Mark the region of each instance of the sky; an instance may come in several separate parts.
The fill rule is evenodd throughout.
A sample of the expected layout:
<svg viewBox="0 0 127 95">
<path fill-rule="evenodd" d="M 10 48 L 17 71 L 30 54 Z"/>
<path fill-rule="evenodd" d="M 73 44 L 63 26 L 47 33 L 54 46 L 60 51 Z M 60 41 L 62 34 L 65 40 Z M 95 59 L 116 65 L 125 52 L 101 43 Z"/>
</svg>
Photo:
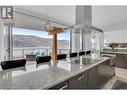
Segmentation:
<svg viewBox="0 0 127 95">
<path fill-rule="evenodd" d="M 17 28 L 13 28 L 13 34 L 16 35 L 14 34 L 19 35 L 32 35 L 37 36 L 43 38 L 52 38 L 52 36 L 48 35 L 48 32 L 44 31 L 33 30 L 27 29 Z M 58 40 L 71 40 L 69 39 L 70 37 L 70 32 L 66 32 L 58 34 Z"/>
</svg>

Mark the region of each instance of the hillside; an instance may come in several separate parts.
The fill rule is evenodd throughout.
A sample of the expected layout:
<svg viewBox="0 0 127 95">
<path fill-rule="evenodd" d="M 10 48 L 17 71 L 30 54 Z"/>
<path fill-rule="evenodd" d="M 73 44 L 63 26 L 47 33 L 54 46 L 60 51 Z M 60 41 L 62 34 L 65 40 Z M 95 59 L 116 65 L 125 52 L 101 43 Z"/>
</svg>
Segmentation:
<svg viewBox="0 0 127 95">
<path fill-rule="evenodd" d="M 52 39 L 44 38 L 39 37 L 30 35 L 14 35 L 14 47 L 16 48 L 31 47 L 42 47 L 46 48 L 51 47 Z M 65 49 L 69 48 L 69 41 L 67 40 L 58 40 L 58 48 L 61 49 Z"/>
</svg>

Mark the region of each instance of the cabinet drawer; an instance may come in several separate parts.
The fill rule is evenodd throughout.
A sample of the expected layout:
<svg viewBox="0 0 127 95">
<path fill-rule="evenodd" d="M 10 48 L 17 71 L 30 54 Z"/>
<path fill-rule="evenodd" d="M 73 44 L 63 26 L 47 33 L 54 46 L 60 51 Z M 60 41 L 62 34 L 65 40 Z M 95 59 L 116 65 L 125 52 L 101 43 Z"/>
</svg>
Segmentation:
<svg viewBox="0 0 127 95">
<path fill-rule="evenodd" d="M 97 81 L 97 67 L 94 67 L 88 70 L 88 89 L 97 89 L 98 88 Z"/>
<path fill-rule="evenodd" d="M 52 87 L 48 89 L 50 89 L 54 90 L 52 89 L 56 90 L 54 89 L 59 90 L 68 89 L 69 88 L 68 84 L 68 80 L 66 81 L 65 81 Z"/>
<path fill-rule="evenodd" d="M 87 73 L 85 72 L 82 73 L 73 77 L 69 80 L 69 89 L 86 89 L 87 87 Z"/>
</svg>

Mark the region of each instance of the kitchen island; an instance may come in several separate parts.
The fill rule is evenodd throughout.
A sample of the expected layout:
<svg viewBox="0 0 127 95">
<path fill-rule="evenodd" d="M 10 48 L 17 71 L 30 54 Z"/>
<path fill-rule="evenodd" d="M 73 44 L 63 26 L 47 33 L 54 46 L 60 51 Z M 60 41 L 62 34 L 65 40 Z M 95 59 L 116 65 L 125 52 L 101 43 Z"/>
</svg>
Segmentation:
<svg viewBox="0 0 127 95">
<path fill-rule="evenodd" d="M 50 62 L 40 64 L 32 65 L 27 66 L 14 69 L 4 70 L 5 71 L 1 70 L 0 73 L 0 89 L 96 89 L 100 88 L 99 89 L 110 79 L 111 79 L 114 74 L 113 67 L 110 63 L 110 58 L 108 57 L 103 57 L 98 54 L 92 54 L 92 55 L 77 57 L 71 59 L 71 62 L 68 62 L 64 60 L 60 60 L 56 63 L 53 64 Z"/>
<path fill-rule="evenodd" d="M 115 66 L 120 68 L 124 68 L 127 69 L 127 51 L 113 51 L 115 52 L 109 51 L 102 51 L 103 54 L 111 54 L 116 55 L 115 59 L 114 60 Z"/>
</svg>

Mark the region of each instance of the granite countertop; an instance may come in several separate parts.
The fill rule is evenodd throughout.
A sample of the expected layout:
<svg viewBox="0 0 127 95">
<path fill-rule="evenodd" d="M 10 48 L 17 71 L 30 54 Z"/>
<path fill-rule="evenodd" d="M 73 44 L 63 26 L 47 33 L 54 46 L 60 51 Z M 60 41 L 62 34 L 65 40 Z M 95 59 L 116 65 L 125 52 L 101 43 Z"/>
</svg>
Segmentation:
<svg viewBox="0 0 127 95">
<path fill-rule="evenodd" d="M 93 67 L 98 65 L 107 60 L 109 60 L 110 59 L 106 57 L 102 57 L 98 55 L 91 55 L 87 56 L 83 56 L 79 58 L 79 57 L 74 58 L 70 59 L 73 60 L 69 63 L 64 60 L 59 60 L 57 63 L 53 64 L 49 62 L 40 64 L 31 65 L 14 69 L 4 70 L 6 71 L 0 71 L 0 89 L 46 89 L 51 87 L 68 79 L 78 74 L 88 70 L 89 69 Z M 98 61 L 89 65 L 88 66 L 82 65 L 82 61 L 81 60 L 85 58 L 85 59 L 88 58 L 94 60 L 92 59 L 97 59 Z M 75 60 L 80 60 L 78 65 L 76 62 L 73 61 Z"/>
<path fill-rule="evenodd" d="M 119 54 L 127 54 L 127 52 L 125 51 L 121 52 L 123 51 L 119 52 L 121 51 L 113 51 L 115 52 L 109 51 L 102 51 L 102 53 L 106 53 Z"/>
<path fill-rule="evenodd" d="M 110 57 L 112 59 L 116 57 L 116 55 L 114 54 L 101 54 L 101 56 L 106 57 Z"/>
</svg>

